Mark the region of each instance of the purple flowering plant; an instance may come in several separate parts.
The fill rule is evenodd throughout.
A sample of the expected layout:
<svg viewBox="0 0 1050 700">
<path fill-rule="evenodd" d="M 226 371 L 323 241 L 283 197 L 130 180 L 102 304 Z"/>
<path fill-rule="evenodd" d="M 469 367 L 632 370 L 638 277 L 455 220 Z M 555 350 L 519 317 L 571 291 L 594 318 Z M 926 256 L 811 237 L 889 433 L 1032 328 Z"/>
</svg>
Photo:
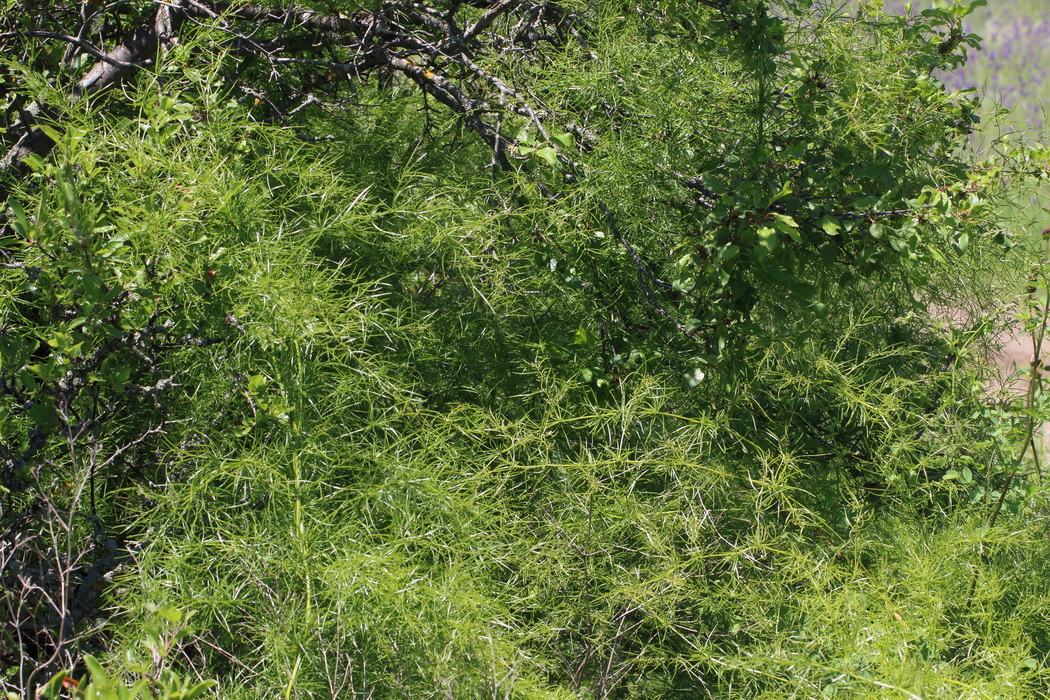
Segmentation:
<svg viewBox="0 0 1050 700">
<path fill-rule="evenodd" d="M 1050 97 L 1050 83 L 1047 79 L 1047 71 L 1050 66 L 1050 6 L 1035 0 L 999 0 L 976 10 L 964 20 L 962 30 L 965 35 L 975 34 L 981 38 L 979 50 L 968 49 L 967 61 L 952 71 L 940 75 L 947 88 L 954 91 L 972 89 L 982 96 L 986 113 L 1003 110 L 1003 125 L 1006 130 L 1023 134 L 1029 142 L 1041 141 L 1046 125 L 1046 106 Z M 886 0 L 886 12 L 915 14 L 944 2 L 906 2 L 902 0 Z"/>
</svg>

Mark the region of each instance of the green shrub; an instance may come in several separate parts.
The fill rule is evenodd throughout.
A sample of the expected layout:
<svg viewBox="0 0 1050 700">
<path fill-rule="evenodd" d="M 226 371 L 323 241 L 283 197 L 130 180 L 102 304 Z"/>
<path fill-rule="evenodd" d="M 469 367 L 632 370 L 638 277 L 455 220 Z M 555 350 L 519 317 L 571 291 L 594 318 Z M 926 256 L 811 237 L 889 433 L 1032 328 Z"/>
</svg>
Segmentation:
<svg viewBox="0 0 1050 700">
<path fill-rule="evenodd" d="M 264 45 L 277 30 L 268 17 L 200 18 L 111 104 L 64 115 L 51 129 L 58 148 L 29 160 L 35 174 L 13 185 L 0 295 L 6 537 L 30 537 L 5 566 L 3 651 L 8 687 L 27 687 L 85 659 L 97 693 L 133 692 L 188 693 L 217 678 L 224 697 L 1038 697 L 1047 684 L 1046 501 L 1031 436 L 1044 411 L 1038 389 L 1012 405 L 989 400 L 982 352 L 1005 327 L 1009 297 L 1029 285 L 1022 315 L 1037 336 L 1045 326 L 1044 263 L 1011 235 L 1002 214 L 1046 168 L 1047 152 L 1026 149 L 977 163 L 966 150 L 976 104 L 930 76 L 961 61 L 969 3 L 955 3 L 913 18 L 888 17 L 871 2 L 848 14 L 825 2 L 522 3 L 498 18 L 459 4 L 449 12 L 481 33 L 467 54 L 391 54 L 330 94 L 308 58 L 262 68 L 222 42 L 248 25 Z M 143 664 L 135 653 L 144 635 L 160 650 L 174 645 L 144 610 L 157 599 L 196 612 L 194 633 L 180 629 L 171 665 Z M 447 12 L 383 8 L 386 25 L 446 48 Z M 306 41 L 349 61 L 355 33 Z M 325 19 L 337 28 L 375 16 L 363 10 Z M 56 78 L 24 67 L 22 92 Z M 491 101 L 468 110 L 454 96 L 476 90 Z M 272 90 L 256 80 L 291 64 Z"/>
</svg>

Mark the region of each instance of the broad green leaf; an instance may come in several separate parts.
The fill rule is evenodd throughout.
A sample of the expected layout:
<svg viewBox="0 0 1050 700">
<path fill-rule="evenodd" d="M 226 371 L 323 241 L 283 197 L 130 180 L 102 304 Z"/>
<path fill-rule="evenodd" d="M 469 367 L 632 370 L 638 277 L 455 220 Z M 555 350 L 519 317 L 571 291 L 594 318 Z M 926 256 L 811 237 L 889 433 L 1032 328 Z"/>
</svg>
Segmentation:
<svg viewBox="0 0 1050 700">
<path fill-rule="evenodd" d="M 35 425 L 42 427 L 49 424 L 54 414 L 53 402 L 49 399 L 44 399 L 33 404 L 28 411 L 28 415 Z"/>
<path fill-rule="evenodd" d="M 777 248 L 779 243 L 775 229 L 768 227 L 762 227 L 757 230 L 757 235 L 759 239 L 759 246 L 753 250 L 765 250 L 761 255 L 763 259 L 765 257 L 765 252 L 771 252 Z"/>
<path fill-rule="evenodd" d="M 724 262 L 729 262 L 739 255 L 741 248 L 737 245 L 728 245 L 721 251 L 721 260 Z"/>
<path fill-rule="evenodd" d="M 574 144 L 574 135 L 567 132 L 566 133 L 556 134 L 551 137 L 551 141 L 562 148 L 571 149 Z"/>
<path fill-rule="evenodd" d="M 766 204 L 767 208 L 781 199 L 789 195 L 792 191 L 789 181 L 785 181 L 777 193 L 773 194 L 768 200 Z"/>
<path fill-rule="evenodd" d="M 557 167 L 560 163 L 557 156 L 557 152 L 552 148 L 548 146 L 537 149 L 534 156 L 547 163 L 546 164 L 553 167 Z"/>
<path fill-rule="evenodd" d="M 588 348 L 592 348 L 599 342 L 598 337 L 587 328 L 581 325 L 575 333 L 573 343 Z"/>
<path fill-rule="evenodd" d="M 695 318 L 690 318 L 685 325 L 686 333 L 692 333 L 701 328 L 705 325 L 703 321 L 699 319 Z"/>
<path fill-rule="evenodd" d="M 41 687 L 37 691 L 38 695 L 48 700 L 56 700 L 59 698 L 63 688 L 63 681 L 71 676 L 67 670 L 62 670 L 56 674 Z"/>
<path fill-rule="evenodd" d="M 265 387 L 267 383 L 267 378 L 262 375 L 254 375 L 249 378 L 247 385 L 248 391 L 253 394 L 257 393 L 261 389 Z"/>
<path fill-rule="evenodd" d="M 184 700 L 194 700 L 202 695 L 207 691 L 217 686 L 217 682 L 213 680 L 204 680 L 183 693 Z"/>
<path fill-rule="evenodd" d="M 23 162 L 32 170 L 37 174 L 45 172 L 47 168 L 47 164 L 40 156 L 35 153 L 31 153 L 23 158 Z"/>
<path fill-rule="evenodd" d="M 705 379 L 706 375 L 700 368 L 696 368 L 683 375 L 683 385 L 687 388 L 693 388 L 699 385 Z"/>
<path fill-rule="evenodd" d="M 11 199 L 8 203 L 15 217 L 12 225 L 16 232 L 24 238 L 31 238 L 30 231 L 30 226 L 24 211 L 22 207 L 18 201 Z"/>
<path fill-rule="evenodd" d="M 677 278 L 672 281 L 672 286 L 675 291 L 684 292 L 688 292 L 694 289 L 696 285 L 695 277 L 691 276 L 685 276 L 683 277 Z"/>
<path fill-rule="evenodd" d="M 41 124 L 36 127 L 55 143 L 60 144 L 64 137 L 56 130 L 52 127 L 45 124 Z"/>
<path fill-rule="evenodd" d="M 156 610 L 157 614 L 167 621 L 173 623 L 179 623 L 182 619 L 182 611 L 176 607 L 163 605 Z"/>
<path fill-rule="evenodd" d="M 109 258 L 112 256 L 124 246 L 128 238 L 127 234 L 114 236 L 106 242 L 104 246 L 98 251 L 98 255 L 103 258 Z"/>
<path fill-rule="evenodd" d="M 83 661 L 89 672 L 93 683 L 104 686 L 108 684 L 108 678 L 106 672 L 98 661 L 89 654 L 84 656 Z"/>
<path fill-rule="evenodd" d="M 798 229 L 798 225 L 794 218 L 785 214 L 773 213 L 774 225 L 778 231 L 790 237 L 796 243 L 800 244 L 802 240 Z"/>
<path fill-rule="evenodd" d="M 770 264 L 763 267 L 762 271 L 774 281 L 780 284 L 789 284 L 791 277 L 787 270 L 785 270 L 782 266 L 775 264 Z"/>
<path fill-rule="evenodd" d="M 841 230 L 840 222 L 835 218 L 825 214 L 819 221 L 820 225 L 826 234 L 830 236 L 836 236 L 840 234 Z"/>
</svg>

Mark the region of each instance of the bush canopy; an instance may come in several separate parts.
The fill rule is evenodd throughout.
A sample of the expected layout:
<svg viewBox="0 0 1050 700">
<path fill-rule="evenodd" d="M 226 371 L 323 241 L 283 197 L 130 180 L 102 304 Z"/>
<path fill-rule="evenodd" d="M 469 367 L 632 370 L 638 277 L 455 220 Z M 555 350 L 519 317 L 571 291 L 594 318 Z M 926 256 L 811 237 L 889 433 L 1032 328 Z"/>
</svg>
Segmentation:
<svg viewBox="0 0 1050 700">
<path fill-rule="evenodd" d="M 1013 317 L 1041 344 L 1047 283 L 1031 237 L 1012 218 L 1047 173 L 1048 151 L 1014 144 L 979 158 L 968 145 L 980 122 L 976 95 L 949 91 L 939 79 L 979 46 L 962 22 L 984 0 L 943 2 L 918 14 L 886 15 L 877 0 L 641 0 L 633 3 L 560 0 L 266 4 L 201 0 L 0 0 L 0 201 L 0 567 L 0 685 L 13 696 L 149 697 L 596 698 L 1039 698 L 1048 689 L 1050 544 L 1037 434 L 1043 413 L 1037 361 L 1023 395 L 992 395 L 985 353 Z"/>
</svg>

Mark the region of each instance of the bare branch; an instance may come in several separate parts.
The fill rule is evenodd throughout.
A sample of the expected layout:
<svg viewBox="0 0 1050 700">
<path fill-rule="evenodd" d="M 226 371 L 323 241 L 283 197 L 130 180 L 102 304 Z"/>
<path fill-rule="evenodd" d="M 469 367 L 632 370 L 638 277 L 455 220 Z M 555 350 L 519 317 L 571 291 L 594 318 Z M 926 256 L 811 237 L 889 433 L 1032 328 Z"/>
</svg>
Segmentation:
<svg viewBox="0 0 1050 700">
<path fill-rule="evenodd" d="M 54 39 L 64 41 L 76 45 L 87 53 L 110 65 L 119 68 L 140 68 L 152 65 L 153 61 L 148 59 L 143 61 L 133 62 L 122 61 L 103 52 L 95 46 L 79 37 L 66 34 L 36 30 L 0 33 L 0 40 L 25 37 L 37 37 Z"/>
<path fill-rule="evenodd" d="M 474 39 L 484 31 L 489 28 L 498 17 L 514 9 L 521 4 L 522 0 L 502 0 L 490 9 L 464 33 L 464 40 L 469 41 Z"/>
</svg>

